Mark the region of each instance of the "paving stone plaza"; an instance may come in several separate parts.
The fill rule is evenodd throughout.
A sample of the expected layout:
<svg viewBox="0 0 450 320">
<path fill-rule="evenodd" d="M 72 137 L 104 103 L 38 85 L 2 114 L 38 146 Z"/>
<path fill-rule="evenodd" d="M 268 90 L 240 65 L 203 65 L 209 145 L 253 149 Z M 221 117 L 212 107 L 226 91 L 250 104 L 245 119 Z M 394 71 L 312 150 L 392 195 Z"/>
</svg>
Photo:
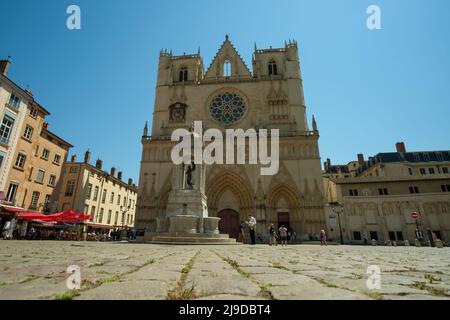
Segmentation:
<svg viewBox="0 0 450 320">
<path fill-rule="evenodd" d="M 450 299 L 450 249 L 403 247 L 341 246 L 298 245 L 283 247 L 270 247 L 265 245 L 205 246 L 173 246 L 123 243 L 12 241 L 1 241 L 0 246 L 0 299 L 85 299 L 89 300 L 106 299 L 155 299 L 159 300 L 174 299 L 296 299 Z M 66 271 L 69 265 L 79 265 L 81 273 L 81 289 L 69 290 L 66 284 L 69 275 Z M 368 276 L 367 270 L 370 265 L 378 265 L 381 271 L 379 289 L 369 290 L 367 284 Z"/>
</svg>

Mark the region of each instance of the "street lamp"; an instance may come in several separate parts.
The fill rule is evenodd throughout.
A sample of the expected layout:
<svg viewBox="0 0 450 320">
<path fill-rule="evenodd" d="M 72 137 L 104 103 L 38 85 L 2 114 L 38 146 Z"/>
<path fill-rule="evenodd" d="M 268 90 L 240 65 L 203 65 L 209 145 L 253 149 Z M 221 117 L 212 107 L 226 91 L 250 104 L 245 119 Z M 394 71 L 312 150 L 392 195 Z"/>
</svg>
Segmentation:
<svg viewBox="0 0 450 320">
<path fill-rule="evenodd" d="M 343 246 L 344 243 L 343 237 L 341 224 L 340 217 L 340 213 L 344 212 L 343 211 L 343 207 L 341 204 L 337 203 L 332 203 L 333 207 L 332 208 L 333 212 L 337 213 L 339 226 L 340 236 L 340 241 Z"/>
</svg>

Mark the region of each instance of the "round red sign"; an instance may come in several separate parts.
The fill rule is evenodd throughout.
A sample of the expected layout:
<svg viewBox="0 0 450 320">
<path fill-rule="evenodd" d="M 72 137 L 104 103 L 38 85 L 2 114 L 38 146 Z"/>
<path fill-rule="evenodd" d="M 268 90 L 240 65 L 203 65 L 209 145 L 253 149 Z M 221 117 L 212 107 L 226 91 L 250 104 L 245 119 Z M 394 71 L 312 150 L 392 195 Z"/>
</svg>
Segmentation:
<svg viewBox="0 0 450 320">
<path fill-rule="evenodd" d="M 411 213 L 412 219 L 417 219 L 418 217 L 418 213 L 417 212 L 413 212 Z"/>
</svg>

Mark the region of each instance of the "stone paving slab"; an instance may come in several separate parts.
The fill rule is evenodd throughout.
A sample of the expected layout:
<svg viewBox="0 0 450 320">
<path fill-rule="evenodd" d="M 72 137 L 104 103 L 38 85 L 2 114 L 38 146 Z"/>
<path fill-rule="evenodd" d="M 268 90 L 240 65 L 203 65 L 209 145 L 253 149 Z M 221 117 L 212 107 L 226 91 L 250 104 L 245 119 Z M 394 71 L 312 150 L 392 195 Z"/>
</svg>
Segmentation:
<svg viewBox="0 0 450 320">
<path fill-rule="evenodd" d="M 212 300 L 285 299 L 450 299 L 450 249 L 404 247 L 338 246 L 321 247 L 316 245 L 301 245 L 282 247 L 270 247 L 266 245 L 214 246 L 176 246 L 145 244 L 43 241 L 0 241 L 0 299 L 53 299 L 58 295 L 67 294 L 66 298 L 91 300 L 96 299 L 199 299 Z M 80 266 L 83 288 L 77 292 L 69 292 L 66 286 L 68 265 Z M 370 264 L 380 266 L 381 288 L 374 290 L 367 289 L 367 268 Z"/>
</svg>

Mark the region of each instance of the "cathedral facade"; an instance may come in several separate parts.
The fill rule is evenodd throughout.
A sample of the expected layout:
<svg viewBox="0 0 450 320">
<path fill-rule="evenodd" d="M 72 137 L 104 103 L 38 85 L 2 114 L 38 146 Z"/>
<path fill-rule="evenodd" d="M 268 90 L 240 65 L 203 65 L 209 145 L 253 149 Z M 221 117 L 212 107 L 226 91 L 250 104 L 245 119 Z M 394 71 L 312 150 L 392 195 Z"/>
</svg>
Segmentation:
<svg viewBox="0 0 450 320">
<path fill-rule="evenodd" d="M 156 230 L 158 217 L 164 216 L 173 181 L 172 177 L 174 168 L 171 158 L 171 150 L 178 142 L 171 142 L 171 133 L 178 128 L 189 129 L 194 121 L 203 121 L 203 130 L 214 128 L 224 131 L 228 129 L 279 129 L 279 143 L 280 161 L 278 173 L 272 176 L 260 175 L 260 165 L 248 164 L 237 165 L 217 164 L 206 167 L 206 185 L 207 209 L 210 217 L 220 217 L 219 230 L 237 238 L 240 223 L 251 214 L 257 219 L 257 233 L 263 237 L 267 236 L 269 223 L 286 226 L 297 234 L 297 239 L 308 239 L 310 233 L 318 234 L 320 230 L 325 228 L 324 199 L 321 166 L 318 144 L 319 133 L 314 118 L 310 130 L 307 119 L 297 43 L 289 41 L 281 48 L 259 49 L 255 47 L 252 59 L 252 72 L 248 67 L 227 36 L 208 68 L 204 67 L 200 51 L 196 54 L 176 56 L 163 50 L 160 54 L 152 128 L 145 127 L 142 141 L 143 145 L 135 227 L 152 232 Z"/>
</svg>

